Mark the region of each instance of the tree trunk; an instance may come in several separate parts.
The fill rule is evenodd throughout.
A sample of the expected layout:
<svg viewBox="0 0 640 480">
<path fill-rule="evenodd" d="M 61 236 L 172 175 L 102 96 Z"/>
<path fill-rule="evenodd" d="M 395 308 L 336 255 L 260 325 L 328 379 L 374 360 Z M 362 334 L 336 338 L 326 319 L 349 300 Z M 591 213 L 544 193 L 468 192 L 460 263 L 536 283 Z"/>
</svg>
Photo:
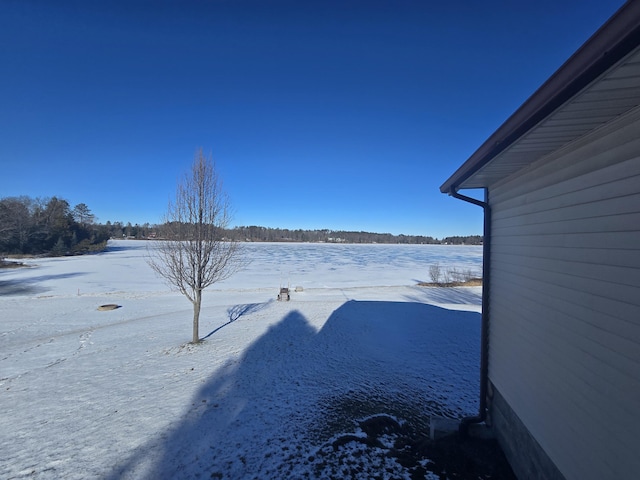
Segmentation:
<svg viewBox="0 0 640 480">
<path fill-rule="evenodd" d="M 193 319 L 193 334 L 192 343 L 197 343 L 200 341 L 199 336 L 199 318 L 201 306 L 201 292 L 197 291 L 195 296 L 195 300 L 193 303 L 193 308 L 194 312 Z"/>
</svg>

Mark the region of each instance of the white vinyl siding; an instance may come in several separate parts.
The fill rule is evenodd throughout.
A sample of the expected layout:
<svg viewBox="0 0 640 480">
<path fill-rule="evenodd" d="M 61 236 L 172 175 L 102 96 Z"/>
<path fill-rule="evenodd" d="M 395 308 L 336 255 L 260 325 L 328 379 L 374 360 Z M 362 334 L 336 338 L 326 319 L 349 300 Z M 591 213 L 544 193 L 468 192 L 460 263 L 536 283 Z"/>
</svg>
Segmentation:
<svg viewBox="0 0 640 480">
<path fill-rule="evenodd" d="M 488 190 L 492 212 L 491 277 L 489 372 L 490 379 L 541 446 L 567 479 L 631 478 L 640 473 L 640 260 L 640 109 L 636 109 Z"/>
</svg>

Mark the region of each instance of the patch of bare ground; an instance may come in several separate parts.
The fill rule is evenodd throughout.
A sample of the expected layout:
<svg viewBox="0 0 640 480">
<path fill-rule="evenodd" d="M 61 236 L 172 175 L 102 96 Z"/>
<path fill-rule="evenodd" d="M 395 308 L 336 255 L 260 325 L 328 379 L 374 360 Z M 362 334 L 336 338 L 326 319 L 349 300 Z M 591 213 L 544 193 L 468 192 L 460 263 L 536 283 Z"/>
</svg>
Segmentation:
<svg viewBox="0 0 640 480">
<path fill-rule="evenodd" d="M 29 266 L 21 262 L 2 260 L 0 260 L 0 269 L 13 269 L 18 268 L 27 267 Z"/>
<path fill-rule="evenodd" d="M 454 480 L 517 480 L 498 443 L 495 439 L 468 437 L 463 439 L 457 432 L 434 439 L 430 437 L 431 416 L 454 419 L 456 415 L 437 402 L 415 403 L 416 394 L 403 399 L 391 399 L 369 391 L 369 396 L 361 397 L 358 392 L 325 400 L 323 414 L 319 424 L 309 430 L 310 436 L 323 443 L 305 462 L 313 473 L 312 478 L 340 478 L 369 479 L 396 478 Z"/>
<path fill-rule="evenodd" d="M 417 286 L 438 287 L 471 287 L 482 286 L 483 284 L 482 278 L 473 278 L 464 281 L 446 282 L 419 282 Z"/>
<path fill-rule="evenodd" d="M 468 438 L 463 440 L 455 433 L 435 440 L 423 439 L 412 444 L 411 451 L 416 458 L 429 459 L 421 464 L 426 471 L 438 475 L 440 479 L 456 479 L 471 480 L 486 479 L 517 480 L 500 447 L 496 440 L 492 439 Z"/>
<path fill-rule="evenodd" d="M 315 478 L 367 478 L 375 479 L 390 478 L 457 480 L 517 480 L 501 449 L 496 440 L 490 439 L 469 438 L 463 439 L 456 433 L 433 440 L 409 422 L 398 421 L 393 417 L 382 414 L 366 418 L 357 422 L 359 433 L 347 433 L 335 436 L 308 459 Z"/>
</svg>

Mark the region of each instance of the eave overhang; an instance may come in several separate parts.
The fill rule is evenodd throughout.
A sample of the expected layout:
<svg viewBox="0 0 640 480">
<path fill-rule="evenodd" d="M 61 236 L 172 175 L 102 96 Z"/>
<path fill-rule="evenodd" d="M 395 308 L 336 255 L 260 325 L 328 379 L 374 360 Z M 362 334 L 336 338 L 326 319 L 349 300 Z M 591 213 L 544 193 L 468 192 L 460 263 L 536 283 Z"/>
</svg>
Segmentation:
<svg viewBox="0 0 640 480">
<path fill-rule="evenodd" d="M 624 5 L 575 53 L 501 126 L 480 147 L 440 188 L 442 193 L 452 193 L 462 189 L 487 188 L 626 112 L 640 105 L 640 1 L 630 0 Z"/>
</svg>

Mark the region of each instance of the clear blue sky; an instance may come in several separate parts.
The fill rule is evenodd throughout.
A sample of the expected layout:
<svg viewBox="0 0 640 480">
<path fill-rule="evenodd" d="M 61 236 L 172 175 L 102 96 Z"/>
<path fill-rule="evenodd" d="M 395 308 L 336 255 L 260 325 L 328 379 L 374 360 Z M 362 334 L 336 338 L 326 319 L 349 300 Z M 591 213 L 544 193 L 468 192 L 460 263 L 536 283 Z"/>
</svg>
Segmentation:
<svg viewBox="0 0 640 480">
<path fill-rule="evenodd" d="M 359 230 L 436 236 L 481 234 L 482 210 L 439 193 L 438 186 L 624 2 L 620 0 L 462 1 L 244 1 L 53 1 L 3 0 L 0 9 L 0 196 L 63 197 L 72 205 L 85 202 L 102 222 L 158 223 L 180 175 L 190 164 L 198 146 L 212 153 L 235 209 L 234 225 L 257 225 L 286 228 Z"/>
</svg>

